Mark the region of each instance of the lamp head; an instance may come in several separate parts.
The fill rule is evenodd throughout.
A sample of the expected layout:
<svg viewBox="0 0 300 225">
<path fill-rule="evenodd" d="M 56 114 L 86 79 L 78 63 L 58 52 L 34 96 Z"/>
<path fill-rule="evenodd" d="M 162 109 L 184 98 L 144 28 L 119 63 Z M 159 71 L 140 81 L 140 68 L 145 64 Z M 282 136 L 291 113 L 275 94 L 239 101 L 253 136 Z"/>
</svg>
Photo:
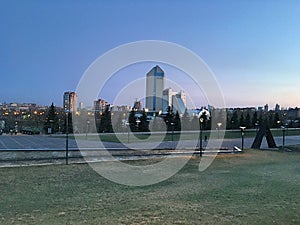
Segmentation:
<svg viewBox="0 0 300 225">
<path fill-rule="evenodd" d="M 208 120 L 210 119 L 210 114 L 208 110 L 204 109 L 203 109 L 199 112 L 198 117 L 199 118 L 204 117 L 205 115 L 207 121 Z"/>
<path fill-rule="evenodd" d="M 240 126 L 241 131 L 243 131 L 247 128 L 245 126 Z"/>
</svg>

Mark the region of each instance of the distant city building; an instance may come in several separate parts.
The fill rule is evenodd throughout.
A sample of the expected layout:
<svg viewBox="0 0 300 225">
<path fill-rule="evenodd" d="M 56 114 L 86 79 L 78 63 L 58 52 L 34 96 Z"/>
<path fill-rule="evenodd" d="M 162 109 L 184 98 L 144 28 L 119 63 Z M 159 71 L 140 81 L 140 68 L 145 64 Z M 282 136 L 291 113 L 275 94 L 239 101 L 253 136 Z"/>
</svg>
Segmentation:
<svg viewBox="0 0 300 225">
<path fill-rule="evenodd" d="M 258 106 L 257 110 L 260 112 L 263 111 L 263 107 L 262 106 Z"/>
<path fill-rule="evenodd" d="M 146 108 L 150 111 L 157 112 L 163 110 L 163 102 L 162 97 L 164 86 L 164 72 L 159 66 L 155 66 L 147 73 L 146 78 Z"/>
<path fill-rule="evenodd" d="M 76 106 L 77 96 L 75 92 L 67 91 L 69 92 L 65 92 L 63 96 L 63 107 L 64 111 L 76 112 L 77 110 Z"/>
<path fill-rule="evenodd" d="M 280 111 L 280 105 L 278 104 L 276 104 L 275 109 L 275 111 Z"/>
<path fill-rule="evenodd" d="M 134 102 L 133 109 L 137 111 L 142 110 L 142 102 L 137 100 Z"/>
<path fill-rule="evenodd" d="M 186 98 L 186 94 L 182 89 L 180 92 L 176 94 L 176 96 L 179 100 L 180 98 L 182 102 L 185 108 L 186 108 L 187 102 Z"/>
<path fill-rule="evenodd" d="M 126 112 L 126 113 L 130 111 L 131 109 L 131 107 L 129 106 L 123 105 L 121 106 L 111 106 L 110 109 L 111 111 L 118 112 Z"/>
<path fill-rule="evenodd" d="M 172 88 L 168 88 L 164 90 L 163 91 L 163 105 L 162 107 L 164 112 L 166 112 L 169 105 L 170 106 L 172 107 L 173 105 L 173 96 L 176 95 L 176 92 L 173 92 Z"/>
<path fill-rule="evenodd" d="M 84 107 L 83 102 L 79 102 L 79 110 L 82 110 Z"/>
<path fill-rule="evenodd" d="M 109 103 L 102 99 L 97 99 L 99 100 L 94 101 L 94 111 L 96 112 L 103 113 L 105 110 L 108 105 L 109 107 Z"/>
<path fill-rule="evenodd" d="M 289 120 L 294 120 L 298 118 L 300 119 L 300 109 L 296 107 L 297 108 L 290 108 L 287 110 L 287 114 L 286 118 Z"/>
<path fill-rule="evenodd" d="M 264 112 L 268 112 L 269 110 L 268 105 L 267 103 L 264 107 Z"/>
<path fill-rule="evenodd" d="M 183 114 L 185 112 L 186 106 L 186 95 L 184 91 L 180 91 L 179 93 L 175 92 L 170 88 L 166 88 L 168 89 L 163 90 L 163 111 L 166 111 L 169 105 L 172 108 L 173 112 L 179 111 L 179 114 Z"/>
</svg>

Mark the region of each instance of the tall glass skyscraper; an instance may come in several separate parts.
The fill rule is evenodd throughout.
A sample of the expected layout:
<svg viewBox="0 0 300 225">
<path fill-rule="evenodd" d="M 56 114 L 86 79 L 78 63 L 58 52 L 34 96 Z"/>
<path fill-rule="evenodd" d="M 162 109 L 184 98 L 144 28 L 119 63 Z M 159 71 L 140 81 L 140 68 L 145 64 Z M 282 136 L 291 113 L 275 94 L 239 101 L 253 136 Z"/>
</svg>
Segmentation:
<svg viewBox="0 0 300 225">
<path fill-rule="evenodd" d="M 163 110 L 163 100 L 162 96 L 164 87 L 164 71 L 157 65 L 154 67 L 147 73 L 146 78 L 146 108 L 150 111 L 154 112 L 158 112 Z"/>
</svg>

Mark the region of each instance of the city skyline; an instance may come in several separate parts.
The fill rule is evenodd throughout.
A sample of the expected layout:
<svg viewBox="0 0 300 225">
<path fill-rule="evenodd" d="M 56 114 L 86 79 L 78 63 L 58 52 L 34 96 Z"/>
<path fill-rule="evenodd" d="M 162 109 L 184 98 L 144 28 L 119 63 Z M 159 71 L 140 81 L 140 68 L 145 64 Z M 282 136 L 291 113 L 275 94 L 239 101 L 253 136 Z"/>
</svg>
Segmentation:
<svg viewBox="0 0 300 225">
<path fill-rule="evenodd" d="M 74 99 L 73 111 L 76 109 L 92 109 L 95 104 L 94 100 L 96 101 L 101 100 L 112 106 L 124 106 L 133 107 L 135 101 L 140 101 L 142 104 L 142 108 L 149 110 L 146 106 L 146 100 L 147 90 L 146 90 L 148 75 L 156 66 L 164 73 L 158 65 L 154 66 L 152 62 L 150 63 L 140 63 L 133 66 L 132 65 L 125 68 L 112 75 L 100 92 L 98 97 L 91 102 L 78 102 Z M 178 76 L 173 77 L 173 79 L 168 79 L 168 75 L 164 77 L 166 85 L 162 86 L 164 92 L 169 89 L 176 94 L 180 93 L 183 91 L 193 82 L 190 77 L 177 69 L 165 64 L 159 64 L 165 69 L 180 76 L 185 76 L 185 82 L 178 84 Z M 121 83 L 120 86 L 124 85 L 123 89 L 111 89 L 111 85 L 117 81 L 127 73 L 132 73 L 129 71 L 143 68 L 149 69 L 142 76 L 138 75 L 134 76 L 132 80 L 129 84 L 125 85 Z M 300 107 L 294 106 L 282 107 L 279 102 L 274 105 L 269 105 L 269 103 L 259 105 L 231 106 L 226 106 L 225 108 L 264 108 L 264 110 L 277 110 L 293 108 L 298 108 Z M 194 109 L 211 106 L 205 97 L 202 92 L 202 95 L 197 94 L 197 97 L 202 99 L 201 104 L 196 106 L 192 98 L 196 96 L 189 96 L 185 97 L 185 104 L 188 109 Z M 22 105 L 27 104 L 35 104 L 38 106 L 44 106 L 48 107 L 55 101 L 50 101 L 50 104 L 40 104 L 28 101 L 22 102 L 13 101 L 11 102 L 3 101 L 5 102 L 0 102 L 0 104 L 18 104 Z M 65 98 L 66 94 L 70 93 L 77 96 L 76 90 L 65 90 L 62 96 L 63 98 L 60 104 L 54 104 L 55 106 L 63 108 L 65 107 Z M 197 85 L 194 83 L 192 87 L 196 89 Z M 134 88 L 135 92 L 130 91 Z M 162 96 L 163 98 L 167 96 Z"/>
<path fill-rule="evenodd" d="M 42 105 L 50 105 L 52 101 L 57 107 L 62 105 L 62 96 L 65 91 L 74 91 L 83 73 L 95 59 L 111 49 L 125 43 L 142 40 L 162 40 L 176 43 L 190 49 L 201 57 L 213 71 L 223 93 L 226 105 L 232 107 L 263 106 L 267 104 L 273 109 L 277 103 L 284 107 L 299 107 L 300 59 L 300 3 L 296 1 L 241 1 L 221 1 L 205 2 L 191 1 L 187 3 L 176 1 L 147 2 L 143 1 L 81 2 L 65 1 L 60 3 L 31 1 L 24 2 L 8 1 L 2 4 L 0 16 L 2 34 L 0 40 L 0 69 L 1 77 L 0 102 L 32 102 Z M 152 66 L 146 63 L 124 70 L 123 80 L 118 80 L 117 84 L 112 83 L 113 89 L 122 90 L 128 85 L 128 81 L 138 81 Z M 176 83 L 181 85 L 185 82 L 178 70 L 164 65 L 165 74 L 173 81 L 172 75 L 179 74 Z M 202 94 L 190 92 L 188 94 L 197 106 L 207 105 Z M 103 90 L 103 99 L 110 101 L 120 98 L 115 92 Z M 168 11 L 159 17 L 153 16 L 153 6 Z M 135 96 L 129 100 L 132 106 L 133 100 L 144 96 Z M 193 90 L 188 82 L 185 89 Z"/>
</svg>

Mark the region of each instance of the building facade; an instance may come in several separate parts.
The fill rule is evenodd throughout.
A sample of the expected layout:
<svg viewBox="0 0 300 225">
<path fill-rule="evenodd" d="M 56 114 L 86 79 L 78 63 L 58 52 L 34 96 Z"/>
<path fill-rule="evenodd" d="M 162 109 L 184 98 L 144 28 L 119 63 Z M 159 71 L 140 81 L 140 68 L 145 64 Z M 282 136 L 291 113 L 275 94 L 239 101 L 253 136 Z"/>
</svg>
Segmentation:
<svg viewBox="0 0 300 225">
<path fill-rule="evenodd" d="M 108 102 L 106 102 L 106 101 L 102 99 L 97 99 L 99 100 L 95 100 L 94 103 L 94 109 L 95 113 L 103 113 L 105 110 L 107 106 L 109 106 Z"/>
<path fill-rule="evenodd" d="M 177 93 L 173 92 L 174 91 L 170 88 L 166 88 L 168 89 L 163 90 L 163 112 L 166 112 L 169 105 L 170 106 L 172 107 L 173 105 L 173 96 Z"/>
<path fill-rule="evenodd" d="M 176 92 L 175 92 L 170 88 L 166 88 L 168 89 L 163 90 L 163 111 L 165 112 L 169 106 L 171 107 L 173 112 L 175 113 L 177 110 L 179 114 L 183 114 L 185 112 L 186 106 L 186 95 L 184 91 Z"/>
<path fill-rule="evenodd" d="M 157 65 L 154 67 L 147 73 L 146 78 L 146 107 L 149 111 L 158 112 L 163 110 L 163 98 L 162 98 L 164 86 L 164 71 Z"/>
<path fill-rule="evenodd" d="M 139 111 L 142 110 L 142 102 L 137 100 L 134 102 L 133 108 L 135 111 Z"/>
<path fill-rule="evenodd" d="M 77 98 L 77 94 L 75 92 L 67 91 L 69 92 L 65 92 L 63 96 L 63 108 L 65 112 L 74 112 L 74 114 L 77 110 L 77 102 L 76 104 Z"/>
</svg>

